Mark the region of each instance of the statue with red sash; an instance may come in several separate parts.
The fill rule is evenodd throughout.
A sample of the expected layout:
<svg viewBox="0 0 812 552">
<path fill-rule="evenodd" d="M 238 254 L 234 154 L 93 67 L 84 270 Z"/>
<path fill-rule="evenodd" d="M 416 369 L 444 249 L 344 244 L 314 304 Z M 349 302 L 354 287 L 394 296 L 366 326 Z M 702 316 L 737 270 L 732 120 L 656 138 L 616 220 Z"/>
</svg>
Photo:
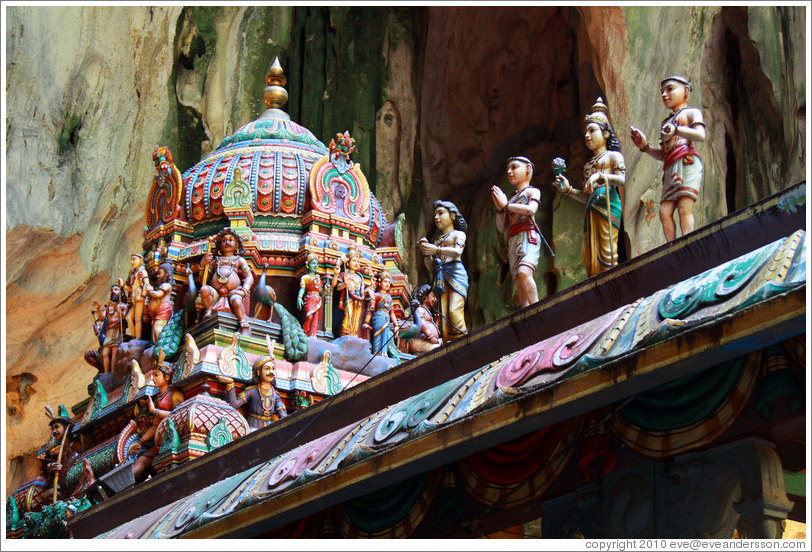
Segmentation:
<svg viewBox="0 0 812 552">
<path fill-rule="evenodd" d="M 544 239 L 535 220 L 535 216 L 541 196 L 540 190 L 529 185 L 533 175 L 534 165 L 527 157 L 518 156 L 509 158 L 507 162 L 507 177 L 516 192 L 509 199 L 499 186 L 493 185 L 491 191 L 492 199 L 496 209 L 496 222 L 499 232 L 508 230 L 509 267 L 517 286 L 520 307 L 525 307 L 538 302 L 538 294 L 535 279 L 535 272 L 539 261 L 541 240 Z"/>
<path fill-rule="evenodd" d="M 664 105 L 671 110 L 671 114 L 662 122 L 660 133 L 660 147 L 651 146 L 643 133 L 635 127 L 631 126 L 631 138 L 635 145 L 643 152 L 663 162 L 664 167 L 662 192 L 659 213 L 666 241 L 673 241 L 676 236 L 676 227 L 673 217 L 674 211 L 678 210 L 681 230 L 684 235 L 694 230 L 695 224 L 693 209 L 701 186 L 703 169 L 701 160 L 693 142 L 705 141 L 705 124 L 700 110 L 687 105 L 691 84 L 682 76 L 672 76 L 661 81 L 661 95 Z"/>
</svg>

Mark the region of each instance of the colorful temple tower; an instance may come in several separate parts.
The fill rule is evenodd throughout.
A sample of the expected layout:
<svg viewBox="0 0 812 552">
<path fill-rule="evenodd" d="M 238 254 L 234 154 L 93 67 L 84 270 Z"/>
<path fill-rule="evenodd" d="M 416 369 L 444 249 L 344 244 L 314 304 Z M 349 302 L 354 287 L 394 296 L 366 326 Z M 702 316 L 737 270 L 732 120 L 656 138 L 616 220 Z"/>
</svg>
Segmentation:
<svg viewBox="0 0 812 552">
<path fill-rule="evenodd" d="M 156 252 L 164 250 L 176 268 L 176 292 L 180 295 L 186 280 L 183 268 L 189 265 L 198 280 L 204 274 L 198 267 L 202 255 L 211 251 L 209 238 L 224 228 L 231 228 L 242 239 L 245 257 L 256 279 L 266 269 L 268 285 L 275 290 L 280 302 L 287 310 L 294 311 L 299 278 L 305 273 L 308 255 L 317 255 L 321 277 L 329 279 L 336 264 L 354 248 L 361 256 L 360 271 L 367 285 L 375 272 L 388 269 L 393 278 L 392 296 L 401 315 L 407 305 L 408 284 L 399 266 L 402 260 L 401 217 L 390 225 L 378 201 L 372 193 L 360 166 L 350 160 L 355 143 L 348 133 L 338 134 L 327 147 L 306 128 L 294 122 L 282 108 L 287 101 L 286 79 L 277 58 L 267 75 L 263 98 L 267 108 L 259 118 L 239 128 L 199 162 L 182 173 L 182 178 L 173 177 L 178 172 L 170 168 L 172 159 L 161 155 L 158 148 L 155 154 L 157 173 L 148 197 L 145 213 L 144 250 Z M 334 337 L 332 297 L 328 296 L 319 336 Z"/>
<path fill-rule="evenodd" d="M 139 286 L 147 304 L 140 333 L 131 321 L 142 321 L 140 313 L 124 324 L 125 295 L 111 295 L 111 311 L 120 314 L 115 320 L 100 306 L 95 309 L 100 350 L 86 352 L 85 360 L 100 371 L 88 389 L 89 395 L 64 416 L 71 456 L 61 442 L 48 442 L 39 453 L 43 461 L 66 460 L 56 479 L 60 492 L 53 493 L 50 477 L 38 477 L 12 493 L 9 537 L 24 534 L 22 521 L 27 513 L 35 515 L 37 529 L 26 536 L 47 536 L 49 515 L 69 515 L 79 496 L 85 506 L 133 484 L 132 468 L 153 423 L 155 452 L 151 467 L 154 476 L 248 434 L 250 424 L 228 401 L 230 388 L 240 397 L 258 381 L 257 364 L 270 357 L 273 368 L 273 387 L 284 411 L 291 413 L 355 385 L 401 361 L 371 352 L 367 332 L 361 325 L 351 334 L 339 332 L 343 292 L 335 285 L 338 273 L 352 257 L 361 288 L 369 290 L 380 273 L 390 274 L 393 308 L 401 320 L 409 303 L 409 284 L 402 270 L 401 217 L 389 224 L 359 165 L 350 160 L 355 142 L 347 132 L 337 134 L 328 147 L 281 109 L 287 101 L 286 79 L 277 58 L 269 71 L 262 96 L 267 108 L 260 117 L 235 131 L 201 161 L 180 174 L 168 147 L 156 147 L 153 156 L 156 170 L 145 206 L 143 252 L 132 255 L 143 260 L 145 275 L 141 278 L 135 264 L 129 278 L 119 278 L 116 289 L 131 293 Z M 146 405 L 154 403 L 159 414 L 166 391 L 155 382 L 156 370 L 166 376 L 168 385 L 186 399 L 160 420 Z M 319 299 L 317 306 L 300 303 L 305 273 L 318 284 L 312 291 Z M 236 247 L 224 257 L 218 239 L 229 234 Z M 112 333 L 121 340 L 112 356 L 105 348 Z M 257 415 L 269 422 L 279 419 L 280 412 L 273 409 Z M 358 303 L 358 316 L 369 308 L 367 291 Z M 61 499 L 58 512 L 47 504 L 54 493 Z M 158 300 L 161 287 L 166 286 L 166 297 Z"/>
</svg>

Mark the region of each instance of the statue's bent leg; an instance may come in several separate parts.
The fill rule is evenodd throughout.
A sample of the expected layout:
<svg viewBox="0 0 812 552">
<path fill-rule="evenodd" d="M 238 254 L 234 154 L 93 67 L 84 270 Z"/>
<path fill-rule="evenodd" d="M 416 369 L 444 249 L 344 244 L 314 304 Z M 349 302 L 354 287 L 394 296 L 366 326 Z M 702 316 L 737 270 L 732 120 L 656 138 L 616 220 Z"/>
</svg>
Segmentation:
<svg viewBox="0 0 812 552">
<path fill-rule="evenodd" d="M 205 310 L 203 316 L 203 318 L 210 316 L 212 312 L 212 307 L 219 298 L 219 296 L 215 290 L 211 286 L 205 285 L 201 287 L 200 294 L 201 300 L 203 304 Z"/>
<path fill-rule="evenodd" d="M 520 306 L 525 307 L 538 302 L 538 296 L 537 287 L 534 278 L 535 268 L 524 264 L 520 264 L 517 271 L 516 280 L 519 293 Z"/>
<path fill-rule="evenodd" d="M 467 329 L 464 316 L 464 308 L 465 298 L 461 295 L 453 291 L 448 291 L 449 296 L 448 301 L 449 309 L 448 318 L 453 325 L 450 329 L 450 334 L 453 339 L 467 333 Z"/>
<path fill-rule="evenodd" d="M 243 301 L 243 296 L 237 292 L 230 294 L 229 299 L 230 307 L 238 321 L 240 326 L 240 332 L 244 335 L 250 335 L 250 327 L 247 319 Z"/>
<path fill-rule="evenodd" d="M 676 228 L 673 216 L 676 205 L 674 201 L 662 201 L 659 210 L 659 215 L 665 236 L 666 241 L 673 241 L 676 236 Z"/>
<path fill-rule="evenodd" d="M 679 212 L 681 232 L 683 236 L 693 231 L 695 227 L 695 219 L 693 211 L 695 200 L 690 197 L 686 196 L 678 198 L 677 207 Z"/>
</svg>

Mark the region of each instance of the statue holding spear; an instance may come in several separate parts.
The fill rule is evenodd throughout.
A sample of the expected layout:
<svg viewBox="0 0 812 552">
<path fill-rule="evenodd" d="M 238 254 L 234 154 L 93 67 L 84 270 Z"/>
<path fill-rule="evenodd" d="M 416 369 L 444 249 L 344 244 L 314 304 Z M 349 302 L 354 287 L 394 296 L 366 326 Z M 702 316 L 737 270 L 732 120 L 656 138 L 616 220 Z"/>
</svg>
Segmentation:
<svg viewBox="0 0 812 552">
<path fill-rule="evenodd" d="M 51 430 L 51 439 L 46 447 L 45 457 L 46 461 L 56 447 L 57 442 L 59 444 L 55 462 L 46 463 L 46 472 L 53 475 L 53 485 L 52 489 L 53 497 L 53 503 L 56 503 L 58 499 L 59 479 L 60 474 L 63 470 L 63 458 L 65 465 L 72 463 L 77 455 L 72 449 L 69 436 L 73 423 L 66 409 L 63 405 L 59 405 L 58 410 L 58 414 L 54 415 L 53 409 L 47 405 L 45 407 L 46 413 L 50 419 L 49 426 Z"/>
</svg>

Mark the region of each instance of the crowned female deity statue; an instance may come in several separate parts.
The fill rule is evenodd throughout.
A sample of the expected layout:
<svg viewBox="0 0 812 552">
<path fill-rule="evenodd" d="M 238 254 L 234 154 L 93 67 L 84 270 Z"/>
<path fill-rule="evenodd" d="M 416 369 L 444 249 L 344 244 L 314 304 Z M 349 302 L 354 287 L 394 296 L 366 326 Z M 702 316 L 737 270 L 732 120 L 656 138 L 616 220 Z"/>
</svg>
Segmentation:
<svg viewBox="0 0 812 552">
<path fill-rule="evenodd" d="M 307 266 L 308 272 L 301 277 L 300 282 L 300 287 L 297 298 L 297 307 L 303 311 L 303 321 L 302 328 L 306 335 L 314 337 L 319 329 L 323 304 L 323 296 L 324 292 L 321 277 L 318 273 L 319 260 L 316 254 L 312 253 L 307 256 Z"/>
<path fill-rule="evenodd" d="M 622 215 L 622 188 L 625 183 L 625 165 L 619 142 L 609 122 L 606 106 L 599 97 L 591 111 L 585 118 L 585 142 L 592 155 L 583 167 L 583 185 L 581 189 L 573 188 L 566 177 L 562 175 L 556 176 L 555 182 L 564 194 L 586 204 L 584 228 L 585 232 L 583 250 L 583 256 L 588 275 L 593 276 L 618 264 L 618 238 Z"/>
<path fill-rule="evenodd" d="M 360 268 L 361 251 L 354 247 L 349 247 L 346 263 L 346 270 L 341 271 L 343 262 L 341 260 L 336 264 L 330 286 L 341 292 L 340 309 L 344 312 L 340 335 L 344 336 L 349 335 L 357 337 L 361 328 L 361 315 L 363 308 L 365 289 L 363 277 L 357 272 Z"/>
<path fill-rule="evenodd" d="M 371 351 L 373 355 L 390 356 L 397 356 L 392 339 L 398 337 L 398 322 L 393 307 L 393 300 L 389 292 L 392 285 L 392 277 L 388 270 L 383 269 L 377 279 L 377 288 L 370 296 L 369 307 L 364 325 L 370 332 Z M 394 334 L 392 329 L 394 326 Z"/>
</svg>

